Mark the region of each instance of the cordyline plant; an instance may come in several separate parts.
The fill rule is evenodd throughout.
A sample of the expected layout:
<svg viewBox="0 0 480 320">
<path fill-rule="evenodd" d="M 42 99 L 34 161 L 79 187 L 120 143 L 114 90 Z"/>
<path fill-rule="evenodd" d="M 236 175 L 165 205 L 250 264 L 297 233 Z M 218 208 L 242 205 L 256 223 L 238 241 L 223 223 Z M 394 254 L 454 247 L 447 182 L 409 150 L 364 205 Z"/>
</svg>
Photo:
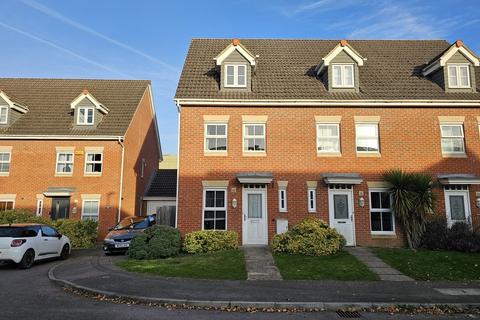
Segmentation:
<svg viewBox="0 0 480 320">
<path fill-rule="evenodd" d="M 396 217 L 401 224 L 406 235 L 409 247 L 414 250 L 419 247 L 421 238 L 425 230 L 428 219 L 434 213 L 435 199 L 432 189 L 434 184 L 431 176 L 421 173 L 413 173 L 407 172 L 397 169 L 384 172 L 383 179 L 391 185 L 389 190 L 392 196 L 392 208 Z"/>
</svg>

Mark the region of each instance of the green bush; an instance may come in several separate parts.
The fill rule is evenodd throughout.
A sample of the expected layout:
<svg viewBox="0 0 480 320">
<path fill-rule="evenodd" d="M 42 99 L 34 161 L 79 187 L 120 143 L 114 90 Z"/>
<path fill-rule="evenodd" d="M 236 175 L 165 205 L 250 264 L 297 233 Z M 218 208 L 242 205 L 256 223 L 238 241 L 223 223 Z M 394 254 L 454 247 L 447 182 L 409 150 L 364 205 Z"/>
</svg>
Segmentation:
<svg viewBox="0 0 480 320">
<path fill-rule="evenodd" d="M 155 225 L 148 228 L 142 233 L 135 237 L 132 241 L 129 248 L 128 253 L 129 258 L 142 260 L 145 259 L 154 259 L 171 257 L 178 255 L 181 245 L 181 238 L 178 230 L 169 226 L 161 225 Z"/>
<path fill-rule="evenodd" d="M 345 238 L 334 229 L 329 227 L 323 220 L 310 217 L 304 219 L 299 223 L 285 233 L 275 235 L 272 242 L 272 250 L 277 253 L 298 254 L 310 256 L 318 256 L 334 254 L 342 250 L 342 249 L 345 244 Z"/>
<path fill-rule="evenodd" d="M 38 217 L 30 211 L 22 210 L 13 210 L 9 211 L 3 212 L 0 215 L 0 224 L 19 223 L 36 223 L 49 225 L 57 229 L 62 234 L 66 235 L 70 240 L 72 247 L 79 248 L 89 248 L 95 245 L 97 238 L 97 231 L 98 223 L 90 220 L 71 220 L 67 219 L 53 220 L 46 218 Z"/>
<path fill-rule="evenodd" d="M 183 246 L 183 250 L 188 253 L 194 254 L 197 253 L 204 253 L 225 250 L 236 249 L 238 245 L 238 233 L 231 231 L 215 231 L 197 231 L 189 233 L 185 237 Z"/>
</svg>

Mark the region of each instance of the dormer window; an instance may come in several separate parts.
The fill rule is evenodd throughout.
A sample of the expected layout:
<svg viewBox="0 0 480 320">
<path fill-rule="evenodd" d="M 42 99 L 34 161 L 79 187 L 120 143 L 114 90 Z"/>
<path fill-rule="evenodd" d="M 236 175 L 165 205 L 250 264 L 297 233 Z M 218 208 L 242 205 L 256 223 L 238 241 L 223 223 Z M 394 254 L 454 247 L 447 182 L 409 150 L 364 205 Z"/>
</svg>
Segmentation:
<svg viewBox="0 0 480 320">
<path fill-rule="evenodd" d="M 448 67 L 448 84 L 450 88 L 471 88 L 470 81 L 469 64 L 455 65 L 449 64 Z"/>
<path fill-rule="evenodd" d="M 8 122 L 8 111 L 9 107 L 7 106 L 0 106 L 0 124 L 7 124 Z"/>
<path fill-rule="evenodd" d="M 333 72 L 332 71 L 333 76 L 332 85 L 335 88 L 350 88 L 354 87 L 354 65 L 352 64 L 332 64 Z"/>
<path fill-rule="evenodd" d="M 246 65 L 240 65 L 226 64 L 225 67 L 226 76 L 225 77 L 225 87 L 246 87 Z"/>
<path fill-rule="evenodd" d="M 78 108 L 78 115 L 77 124 L 80 125 L 93 125 L 94 123 L 94 108 Z"/>
</svg>

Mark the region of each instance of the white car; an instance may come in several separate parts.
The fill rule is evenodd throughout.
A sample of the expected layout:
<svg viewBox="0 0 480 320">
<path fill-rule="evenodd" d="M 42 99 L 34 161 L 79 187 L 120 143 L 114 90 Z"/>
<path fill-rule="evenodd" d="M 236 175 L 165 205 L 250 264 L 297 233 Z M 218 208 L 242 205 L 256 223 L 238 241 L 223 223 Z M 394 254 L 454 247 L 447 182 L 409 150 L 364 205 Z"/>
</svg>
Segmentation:
<svg viewBox="0 0 480 320">
<path fill-rule="evenodd" d="M 35 261 L 51 258 L 56 258 L 67 259 L 71 251 L 71 247 L 70 240 L 66 236 L 61 234 L 55 229 L 47 225 L 35 224 L 5 224 L 0 226 L 0 261 L 7 261 L 16 263 L 20 268 L 25 269 L 30 268 Z"/>
</svg>

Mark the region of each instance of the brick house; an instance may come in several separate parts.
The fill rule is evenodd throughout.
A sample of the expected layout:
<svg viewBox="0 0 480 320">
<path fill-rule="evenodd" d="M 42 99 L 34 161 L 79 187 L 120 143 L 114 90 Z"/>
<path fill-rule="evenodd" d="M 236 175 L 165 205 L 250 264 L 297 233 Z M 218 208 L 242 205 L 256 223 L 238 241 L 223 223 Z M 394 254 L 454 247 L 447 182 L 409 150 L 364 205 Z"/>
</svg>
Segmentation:
<svg viewBox="0 0 480 320">
<path fill-rule="evenodd" d="M 53 218 L 94 219 L 99 221 L 99 236 L 104 235 L 121 217 L 141 214 L 142 197 L 150 179 L 156 172 L 161 154 L 150 81 L 110 80 L 16 79 L 1 78 L 0 86 L 0 211 L 13 208 L 30 210 L 40 216 Z"/>
<path fill-rule="evenodd" d="M 232 40 L 218 39 L 195 39 L 191 43 L 175 97 L 179 113 L 179 150 L 177 224 L 182 233 L 204 229 L 231 230 L 238 231 L 242 244 L 268 244 L 273 236 L 305 217 L 312 216 L 325 220 L 345 236 L 348 245 L 398 246 L 404 243 L 404 238 L 392 212 L 386 184 L 382 179 L 382 172 L 395 168 L 431 174 L 440 184 L 434 189 L 438 197 L 438 214 L 446 216 L 450 224 L 459 221 L 480 225 L 480 92 L 480 65 L 478 57 L 460 41 L 450 44 L 445 41 L 376 41 L 271 40 L 259 39 Z"/>
</svg>

